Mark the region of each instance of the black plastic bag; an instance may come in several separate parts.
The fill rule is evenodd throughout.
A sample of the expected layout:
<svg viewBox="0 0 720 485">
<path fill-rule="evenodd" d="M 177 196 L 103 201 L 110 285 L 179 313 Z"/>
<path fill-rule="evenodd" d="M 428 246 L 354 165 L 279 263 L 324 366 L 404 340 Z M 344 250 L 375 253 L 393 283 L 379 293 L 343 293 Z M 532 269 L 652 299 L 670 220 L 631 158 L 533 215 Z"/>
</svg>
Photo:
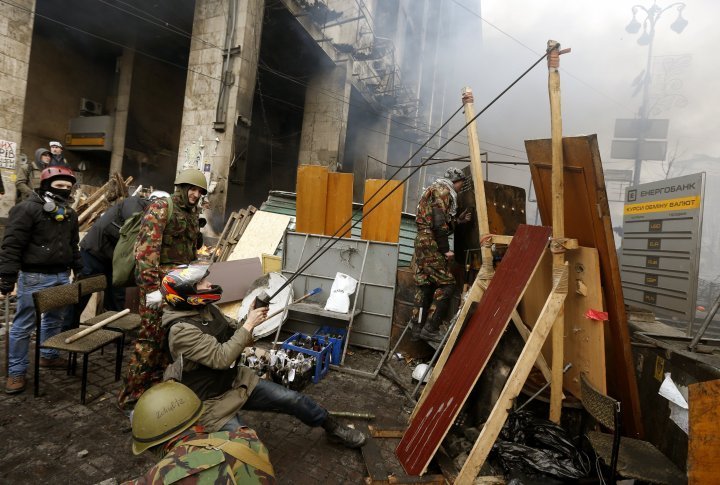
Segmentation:
<svg viewBox="0 0 720 485">
<path fill-rule="evenodd" d="M 563 428 L 547 420 L 535 417 L 529 410 L 510 414 L 493 448 L 494 457 L 498 460 L 506 472 L 522 470 L 526 475 L 535 476 L 542 474 L 562 479 L 574 479 L 586 477 L 591 469 L 589 461 L 586 455 L 575 447 Z"/>
</svg>

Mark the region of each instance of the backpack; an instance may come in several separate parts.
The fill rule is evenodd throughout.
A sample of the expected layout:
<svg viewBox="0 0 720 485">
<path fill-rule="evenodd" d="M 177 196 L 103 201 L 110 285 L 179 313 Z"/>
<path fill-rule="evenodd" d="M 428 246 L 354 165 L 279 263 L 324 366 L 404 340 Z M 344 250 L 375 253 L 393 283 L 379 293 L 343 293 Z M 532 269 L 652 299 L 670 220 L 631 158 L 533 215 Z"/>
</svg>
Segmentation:
<svg viewBox="0 0 720 485">
<path fill-rule="evenodd" d="M 144 214 L 144 210 L 134 214 L 125 221 L 120 231 L 120 236 L 113 252 L 112 268 L 113 272 L 112 283 L 113 287 L 127 287 L 136 286 L 135 273 L 136 262 L 135 259 L 135 246 Z M 173 200 L 169 197 L 165 199 L 168 204 L 167 221 L 169 221 L 173 211 Z"/>
</svg>

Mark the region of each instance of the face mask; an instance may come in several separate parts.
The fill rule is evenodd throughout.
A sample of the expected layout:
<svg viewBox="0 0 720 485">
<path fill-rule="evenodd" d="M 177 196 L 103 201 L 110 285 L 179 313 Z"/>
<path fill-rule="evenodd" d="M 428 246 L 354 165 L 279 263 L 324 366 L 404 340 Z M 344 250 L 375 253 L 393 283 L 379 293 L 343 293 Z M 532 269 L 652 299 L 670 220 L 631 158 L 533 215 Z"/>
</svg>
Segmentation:
<svg viewBox="0 0 720 485">
<path fill-rule="evenodd" d="M 67 200 L 71 195 L 72 190 L 70 189 L 62 189 L 51 187 L 47 190 L 56 196 L 61 198 L 65 200 Z"/>
</svg>

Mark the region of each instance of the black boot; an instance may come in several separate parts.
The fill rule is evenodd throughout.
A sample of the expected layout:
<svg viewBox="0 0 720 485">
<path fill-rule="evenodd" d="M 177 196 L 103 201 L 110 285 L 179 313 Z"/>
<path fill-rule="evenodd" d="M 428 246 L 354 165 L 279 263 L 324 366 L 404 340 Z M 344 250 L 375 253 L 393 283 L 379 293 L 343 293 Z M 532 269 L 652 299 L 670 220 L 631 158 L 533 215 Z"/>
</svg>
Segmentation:
<svg viewBox="0 0 720 485">
<path fill-rule="evenodd" d="M 411 329 L 411 341 L 418 341 L 421 339 L 420 334 L 426 320 L 428 311 L 433 298 L 434 289 L 432 285 L 424 285 L 417 287 L 414 299 L 414 303 L 413 316 L 410 321 Z"/>
<path fill-rule="evenodd" d="M 443 297 L 440 299 L 434 302 L 435 308 L 432 314 L 428 318 L 420 333 L 420 338 L 435 348 L 440 345 L 443 335 L 440 331 L 440 326 L 450 304 L 450 300 L 453 290 L 453 286 L 446 286 L 439 289 L 443 292 Z"/>
<path fill-rule="evenodd" d="M 345 426 L 340 423 L 332 416 L 328 415 L 322 426 L 325 430 L 329 441 L 342 444 L 348 448 L 360 448 L 366 443 L 366 436 L 361 432 L 355 429 Z"/>
</svg>

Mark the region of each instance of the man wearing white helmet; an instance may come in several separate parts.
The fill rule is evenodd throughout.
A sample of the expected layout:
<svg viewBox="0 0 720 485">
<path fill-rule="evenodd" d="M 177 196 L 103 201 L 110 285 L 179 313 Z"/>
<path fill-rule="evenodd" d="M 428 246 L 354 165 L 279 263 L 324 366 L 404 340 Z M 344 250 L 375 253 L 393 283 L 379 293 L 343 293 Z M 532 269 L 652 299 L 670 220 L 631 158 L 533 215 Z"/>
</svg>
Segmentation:
<svg viewBox="0 0 720 485">
<path fill-rule="evenodd" d="M 80 253 L 83 263 L 82 277 L 98 274 L 105 274 L 107 282 L 107 288 L 112 290 L 105 292 L 104 309 L 111 311 L 119 311 L 125 308 L 125 288 L 112 288 L 112 272 L 113 252 L 120 236 L 120 231 L 125 221 L 138 212 L 142 212 L 155 198 L 166 198 L 171 196 L 166 192 L 157 190 L 151 193 L 150 198 L 145 198 L 138 196 L 132 196 L 125 198 L 111 206 L 93 225 L 80 243 Z M 80 312 L 88 302 L 82 301 Z"/>
<path fill-rule="evenodd" d="M 63 154 L 64 149 L 62 144 L 58 141 L 50 141 L 49 146 L 51 154 L 51 158 L 49 166 L 63 166 L 70 167 L 69 163 L 68 163 Z"/>
<path fill-rule="evenodd" d="M 159 289 L 162 279 L 170 269 L 197 259 L 197 243 L 200 235 L 199 204 L 202 196 L 207 193 L 207 181 L 203 172 L 197 169 L 185 169 L 178 174 L 175 180 L 175 191 L 169 199 L 157 198 L 145 210 L 135 247 L 136 281 L 140 291 L 140 305 L 141 327 L 118 400 L 119 406 L 128 412 L 143 392 L 154 384 L 161 381 L 163 372 L 169 360 L 165 346 L 166 335 L 161 325 L 163 298 Z"/>
</svg>

